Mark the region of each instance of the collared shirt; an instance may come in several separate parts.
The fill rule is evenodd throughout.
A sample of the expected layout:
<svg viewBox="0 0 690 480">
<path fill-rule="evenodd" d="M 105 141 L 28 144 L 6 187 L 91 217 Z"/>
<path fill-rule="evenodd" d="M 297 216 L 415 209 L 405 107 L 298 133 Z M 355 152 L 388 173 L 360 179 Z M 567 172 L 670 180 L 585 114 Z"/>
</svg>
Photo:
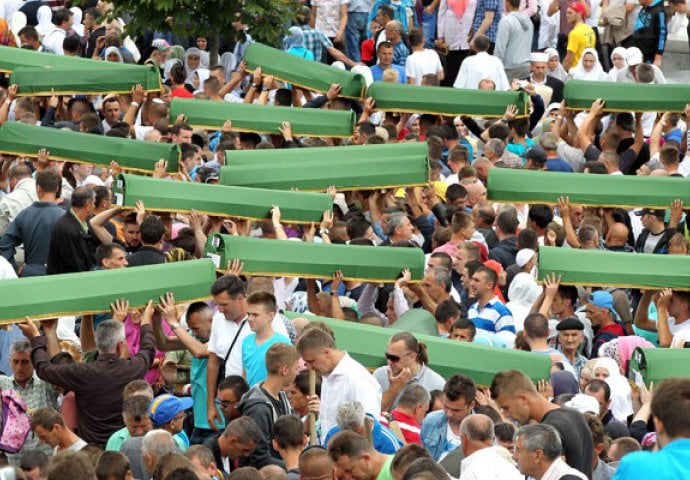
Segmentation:
<svg viewBox="0 0 690 480">
<path fill-rule="evenodd" d="M 38 200 L 34 178 L 24 178 L 18 182 L 12 192 L 7 195 L 0 200 L 0 235 L 2 235 L 9 226 L 9 225 L 20 212 L 31 205 L 34 202 Z"/>
<path fill-rule="evenodd" d="M 401 39 L 399 42 L 393 45 L 393 59 L 392 63 L 401 67 L 405 67 L 407 59 L 410 53 L 408 48 Z"/>
<path fill-rule="evenodd" d="M 84 231 L 84 232 L 88 232 L 88 226 L 87 222 L 83 220 L 75 213 L 73 209 L 70 209 L 70 212 L 75 218 L 77 220 Z"/>
<path fill-rule="evenodd" d="M 424 364 L 420 364 L 417 373 L 406 385 L 413 384 L 420 385 L 430 392 L 433 390 L 442 390 L 445 383 L 444 378 Z M 381 387 L 383 392 L 387 391 L 390 387 L 388 375 L 391 367 L 385 366 L 377 368 L 374 372 L 374 377 Z M 397 405 L 402 395 L 402 390 L 396 397 L 391 405 L 390 409 L 394 409 Z"/>
<path fill-rule="evenodd" d="M 365 367 L 353 359 L 345 352 L 343 357 L 330 374 L 323 376 L 321 394 L 320 418 L 322 429 L 322 438 L 336 423 L 336 417 L 338 408 L 341 403 L 351 401 L 359 401 L 363 406 L 365 412 L 378 416 L 381 410 L 381 399 L 382 395 L 381 386 Z"/>
<path fill-rule="evenodd" d="M 586 480 L 587 476 L 581 472 L 571 467 L 566 463 L 559 457 L 554 461 L 544 474 L 539 480 L 558 480 L 566 475 L 572 475 L 582 479 L 582 480 Z"/>
<path fill-rule="evenodd" d="M 372 428 L 371 432 L 373 445 L 376 451 L 385 454 L 394 454 L 403 446 L 402 443 L 395 434 L 387 425 L 384 425 L 371 414 L 367 413 L 366 416 L 372 423 Z M 341 431 L 339 426 L 335 425 L 327 434 L 323 446 L 326 447 L 329 441 L 333 436 Z"/>
<path fill-rule="evenodd" d="M 473 453 L 461 461 L 461 473 L 460 480 L 522 480 L 525 478 L 518 470 L 515 465 L 510 459 L 511 454 L 504 448 L 495 446 L 481 449 Z"/>
<path fill-rule="evenodd" d="M 485 330 L 494 333 L 502 331 L 507 331 L 515 333 L 515 327 L 512 315 L 508 308 L 495 297 L 482 306 L 480 306 L 478 301 L 471 305 L 468 311 L 468 317 L 475 325 L 479 329 Z"/>
<path fill-rule="evenodd" d="M 563 351 L 562 348 L 558 348 L 558 352 L 563 354 L 564 357 L 572 366 L 574 368 L 578 378 L 580 374 L 580 370 L 585 366 L 588 361 L 586 357 L 578 352 L 576 352 L 575 362 L 574 363 L 570 361 Z"/>
<path fill-rule="evenodd" d="M 302 29 L 304 36 L 304 47 L 312 51 L 317 62 L 321 62 L 323 57 L 324 50 L 334 47 L 331 41 L 321 30 L 319 30 L 312 28 L 308 25 L 302 25 L 300 28 Z"/>
</svg>

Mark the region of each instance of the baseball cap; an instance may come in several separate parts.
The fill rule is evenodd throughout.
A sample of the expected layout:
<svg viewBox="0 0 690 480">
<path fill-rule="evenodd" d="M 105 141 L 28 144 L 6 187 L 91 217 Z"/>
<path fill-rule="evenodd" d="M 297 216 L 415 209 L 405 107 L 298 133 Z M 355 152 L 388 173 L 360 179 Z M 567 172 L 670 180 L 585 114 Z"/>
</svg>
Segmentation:
<svg viewBox="0 0 690 480">
<path fill-rule="evenodd" d="M 644 208 L 635 212 L 635 215 L 640 217 L 648 214 L 654 216 L 658 218 L 664 218 L 666 214 L 666 210 L 664 209 L 654 209 Z"/>
<path fill-rule="evenodd" d="M 149 416 L 154 424 L 155 425 L 162 425 L 167 423 L 174 419 L 176 415 L 185 410 L 192 408 L 194 403 L 192 397 L 178 397 L 168 394 L 164 394 L 153 399 L 149 408 Z"/>
<path fill-rule="evenodd" d="M 518 251 L 515 260 L 518 267 L 524 267 L 533 257 L 536 253 L 534 250 L 525 248 Z"/>
<path fill-rule="evenodd" d="M 525 155 L 526 159 L 531 159 L 540 164 L 545 164 L 547 160 L 547 156 L 545 151 L 542 146 L 537 145 L 533 145 L 530 149 L 526 151 Z"/>
<path fill-rule="evenodd" d="M 589 297 L 589 303 L 597 307 L 603 308 L 607 309 L 613 313 L 615 312 L 612 295 L 608 292 L 601 290 L 592 293 Z"/>
<path fill-rule="evenodd" d="M 635 66 L 643 63 L 643 55 L 641 51 L 638 47 L 629 47 L 626 51 L 626 61 L 629 66 Z"/>
</svg>

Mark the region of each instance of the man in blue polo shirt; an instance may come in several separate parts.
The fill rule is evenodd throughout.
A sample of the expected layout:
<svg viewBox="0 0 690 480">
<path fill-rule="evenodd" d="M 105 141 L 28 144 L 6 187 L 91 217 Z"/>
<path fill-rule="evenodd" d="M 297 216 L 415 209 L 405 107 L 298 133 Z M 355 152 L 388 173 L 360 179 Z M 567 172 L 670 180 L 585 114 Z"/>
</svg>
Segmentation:
<svg viewBox="0 0 690 480">
<path fill-rule="evenodd" d="M 507 347 L 512 349 L 515 339 L 516 332 L 513 317 L 508 309 L 494 294 L 497 281 L 497 275 L 492 269 L 482 266 L 476 270 L 470 281 L 470 296 L 477 297 L 477 302 L 471 305 L 468 311 L 468 319 L 474 323 L 477 329 L 484 330 L 494 334 L 505 341 Z"/>
<path fill-rule="evenodd" d="M 690 378 L 671 378 L 663 381 L 654 394 L 651 405 L 651 411 L 657 436 L 657 442 L 660 450 L 653 452 L 642 451 L 629 453 L 621 461 L 613 480 L 623 480 L 643 478 L 653 478 L 657 480 L 665 480 L 690 478 L 690 417 L 687 413 L 690 408 Z"/>
<path fill-rule="evenodd" d="M 404 67 L 393 64 L 394 48 L 390 42 L 384 41 L 379 44 L 377 48 L 377 53 L 378 63 L 371 68 L 372 77 L 374 81 L 382 81 L 383 72 L 388 69 L 395 69 L 398 73 L 398 82 L 403 84 L 407 82 Z"/>
</svg>

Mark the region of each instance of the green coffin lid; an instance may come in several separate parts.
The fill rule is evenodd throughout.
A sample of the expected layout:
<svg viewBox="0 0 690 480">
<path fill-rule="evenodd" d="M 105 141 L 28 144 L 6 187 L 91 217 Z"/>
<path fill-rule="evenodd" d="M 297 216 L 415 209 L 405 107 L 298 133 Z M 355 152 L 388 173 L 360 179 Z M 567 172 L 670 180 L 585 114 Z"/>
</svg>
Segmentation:
<svg viewBox="0 0 690 480">
<path fill-rule="evenodd" d="M 612 286 L 631 288 L 650 289 L 670 288 L 690 291 L 690 256 L 646 254 L 560 248 L 556 247 L 540 247 L 538 259 L 538 275 L 540 280 L 551 274 L 561 275 L 561 284 L 572 285 Z"/>
<path fill-rule="evenodd" d="M 347 137 L 352 136 L 355 123 L 355 114 L 351 111 L 342 111 L 306 108 L 283 107 L 227 102 L 174 98 L 171 103 L 170 119 L 175 119 L 181 114 L 185 115 L 189 124 L 196 128 L 213 129 L 220 129 L 227 120 L 232 120 L 232 130 L 274 134 L 279 135 L 282 122 L 291 122 L 292 134 L 296 136 L 319 137 Z"/>
<path fill-rule="evenodd" d="M 368 96 L 374 98 L 376 110 L 416 113 L 427 113 L 451 116 L 460 115 L 472 115 L 488 117 L 499 117 L 503 116 L 508 105 L 517 105 L 520 118 L 528 115 L 528 95 L 524 92 L 471 90 L 441 87 L 431 87 L 403 84 L 397 84 L 382 82 L 374 82 L 369 86 Z"/>
<path fill-rule="evenodd" d="M 381 282 L 395 282 L 400 276 L 402 269 L 410 268 L 413 280 L 419 281 L 423 278 L 424 256 L 422 249 L 377 247 L 259 239 L 217 234 L 209 236 L 204 255 L 213 258 L 217 268 L 223 269 L 229 260 L 238 259 L 244 263 L 244 272 L 251 275 L 304 277 L 311 278 L 330 278 L 337 270 L 341 270 L 346 280 Z"/>
<path fill-rule="evenodd" d="M 668 208 L 674 200 L 681 199 L 686 205 L 690 205 L 690 187 L 687 180 L 669 177 L 597 175 L 526 170 L 522 169 L 494 168 L 489 171 L 487 184 L 488 198 L 493 201 L 504 202 L 557 204 L 559 196 L 569 197 L 570 204 L 612 207 L 631 207 Z"/>
<path fill-rule="evenodd" d="M 206 259 L 128 268 L 22 278 L 2 281 L 0 298 L 0 323 L 11 323 L 22 320 L 27 316 L 33 319 L 43 319 L 69 315 L 104 312 L 110 311 L 110 304 L 117 298 L 124 298 L 129 301 L 132 308 L 143 307 L 150 299 L 158 303 L 158 298 L 168 292 L 172 292 L 177 302 L 201 300 L 210 297 L 210 287 L 216 278 L 212 262 Z"/>
<path fill-rule="evenodd" d="M 14 70 L 10 78 L 10 84 L 18 85 L 18 95 L 49 96 L 53 93 L 61 95 L 86 94 L 98 95 L 108 93 L 130 93 L 135 85 L 142 85 L 145 91 L 161 91 L 160 75 L 156 66 L 128 66 L 123 69 L 119 68 L 122 64 L 110 62 L 99 62 L 99 65 L 85 65 L 65 67 L 21 67 Z"/>
<path fill-rule="evenodd" d="M 158 211 L 188 212 L 193 209 L 207 214 L 252 219 L 268 219 L 273 205 L 279 205 L 283 221 L 300 223 L 317 222 L 321 220 L 324 211 L 332 209 L 332 198 L 329 194 L 283 191 L 221 186 L 194 182 L 184 182 L 133 175 L 120 174 L 115 182 L 113 203 L 126 208 L 134 208 L 139 200 L 143 201 L 147 209 Z"/>
<path fill-rule="evenodd" d="M 434 315 L 422 308 L 412 308 L 407 311 L 399 318 L 395 322 L 393 327 L 397 329 L 411 332 L 415 334 L 424 334 L 436 337 L 438 334 L 438 330 Z"/>
<path fill-rule="evenodd" d="M 340 95 L 349 98 L 362 98 L 366 87 L 365 80 L 361 75 L 342 70 L 322 63 L 305 59 L 259 43 L 252 43 L 244 53 L 243 58 L 247 63 L 249 72 L 260 66 L 264 75 L 272 75 L 277 79 L 285 81 L 297 86 L 320 92 L 327 92 L 332 84 L 337 84 L 341 86 Z"/>
<path fill-rule="evenodd" d="M 690 87 L 687 83 L 677 84 L 649 84 L 571 80 L 565 83 L 564 98 L 568 109 L 589 109 L 596 99 L 601 98 L 605 100 L 604 111 L 612 112 L 625 111 L 681 112 L 690 101 Z"/>
<path fill-rule="evenodd" d="M 462 373 L 473 379 L 477 385 L 490 386 L 494 375 L 504 369 L 516 369 L 522 371 L 534 382 L 549 379 L 551 363 L 548 356 L 534 354 L 517 350 L 483 346 L 421 334 L 414 334 L 417 339 L 426 344 L 430 362 L 429 367 L 447 379 L 454 374 Z M 304 317 L 312 321 L 323 321 L 334 331 L 337 348 L 348 352 L 355 359 L 370 369 L 374 369 L 387 364 L 384 355 L 390 337 L 400 330 L 396 326 L 386 328 L 360 324 L 347 321 L 290 312 L 284 312 L 290 318 Z"/>
<path fill-rule="evenodd" d="M 164 158 L 167 162 L 167 171 L 171 173 L 177 172 L 181 155 L 179 145 L 149 142 L 67 131 L 54 128 L 34 126 L 16 122 L 5 122 L 0 128 L 0 153 L 36 157 L 39 150 L 44 148 L 48 150 L 50 158 L 55 160 L 94 164 L 109 167 L 112 160 L 117 161 L 120 167 L 129 170 L 144 172 L 153 172 L 157 161 Z"/>
<path fill-rule="evenodd" d="M 428 148 L 425 142 L 378 145 L 310 148 L 304 149 L 260 150 L 240 150 L 226 151 L 226 166 L 221 168 L 220 182 L 225 185 L 245 186 L 285 190 L 296 188 L 300 190 L 325 191 L 330 185 L 335 185 L 339 191 L 421 185 L 426 185 L 429 177 L 428 168 Z"/>
<path fill-rule="evenodd" d="M 682 348 L 642 348 L 638 347 L 633 352 L 628 369 L 628 378 L 632 380 L 640 386 L 643 381 L 647 386 L 654 381 L 656 388 L 662 380 L 669 378 L 690 378 L 690 349 Z"/>
</svg>

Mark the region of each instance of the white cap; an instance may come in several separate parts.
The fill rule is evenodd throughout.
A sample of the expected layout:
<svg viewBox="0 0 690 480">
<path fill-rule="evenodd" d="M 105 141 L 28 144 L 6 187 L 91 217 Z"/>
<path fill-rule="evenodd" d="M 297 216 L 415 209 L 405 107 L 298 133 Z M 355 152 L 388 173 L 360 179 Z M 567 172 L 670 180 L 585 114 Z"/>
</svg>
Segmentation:
<svg viewBox="0 0 690 480">
<path fill-rule="evenodd" d="M 626 50 L 626 61 L 629 66 L 635 66 L 643 63 L 643 55 L 640 49 L 636 47 L 631 47 Z"/>
<path fill-rule="evenodd" d="M 598 402 L 594 397 L 584 394 L 577 394 L 569 401 L 565 403 L 565 406 L 577 410 L 583 414 L 586 413 L 599 414 L 599 406 Z"/>
<path fill-rule="evenodd" d="M 546 63 L 549 59 L 549 55 L 547 53 L 537 52 L 532 52 L 530 56 L 530 61 L 533 62 L 542 62 Z"/>
<path fill-rule="evenodd" d="M 517 252 L 516 259 L 516 264 L 521 268 L 529 262 L 533 257 L 536 253 L 534 250 L 525 248 Z"/>
<path fill-rule="evenodd" d="M 548 114 L 554 110 L 556 110 L 560 109 L 560 103 L 556 102 L 552 102 L 554 103 L 549 104 L 546 110 Z"/>
</svg>

